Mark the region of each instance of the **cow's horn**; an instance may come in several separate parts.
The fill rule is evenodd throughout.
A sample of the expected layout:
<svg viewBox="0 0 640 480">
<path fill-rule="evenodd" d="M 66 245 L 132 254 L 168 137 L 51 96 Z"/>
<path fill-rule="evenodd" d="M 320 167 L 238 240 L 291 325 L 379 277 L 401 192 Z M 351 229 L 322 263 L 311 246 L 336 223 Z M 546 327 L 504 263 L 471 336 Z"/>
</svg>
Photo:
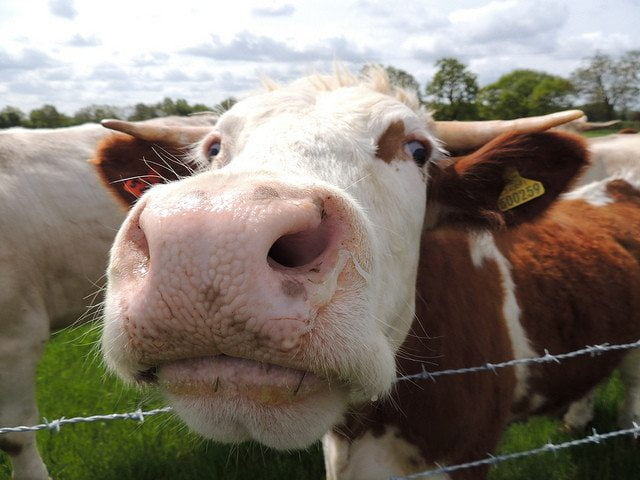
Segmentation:
<svg viewBox="0 0 640 480">
<path fill-rule="evenodd" d="M 616 126 L 621 123 L 621 120 L 612 120 L 605 122 L 590 122 L 586 121 L 580 124 L 579 127 L 580 130 L 585 131 L 610 128 Z"/>
<path fill-rule="evenodd" d="M 536 117 L 530 117 L 511 120 L 473 121 L 436 121 L 436 136 L 444 143 L 445 147 L 451 150 L 470 150 L 480 147 L 499 135 L 505 132 L 514 130 L 522 132 L 534 132 L 543 131 L 579 118 L 585 114 L 581 111 L 575 109 Z"/>
<path fill-rule="evenodd" d="M 101 122 L 102 126 L 110 129 L 128 134 L 142 140 L 153 142 L 169 143 L 186 146 L 194 143 L 200 140 L 211 131 L 211 127 L 203 126 L 165 126 L 153 125 L 137 122 L 130 122 L 112 119 L 108 119 Z"/>
</svg>

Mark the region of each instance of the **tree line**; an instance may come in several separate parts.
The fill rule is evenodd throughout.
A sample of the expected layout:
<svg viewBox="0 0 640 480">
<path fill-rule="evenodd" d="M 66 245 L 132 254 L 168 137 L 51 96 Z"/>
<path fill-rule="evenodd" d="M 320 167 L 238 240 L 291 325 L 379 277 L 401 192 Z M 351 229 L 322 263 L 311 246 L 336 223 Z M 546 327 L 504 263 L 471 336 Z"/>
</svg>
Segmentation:
<svg viewBox="0 0 640 480">
<path fill-rule="evenodd" d="M 509 119 L 534 115 L 540 115 L 571 108 L 580 108 L 593 121 L 620 119 L 640 121 L 640 50 L 633 50 L 616 57 L 599 53 L 585 59 L 582 65 L 565 78 L 540 71 L 525 69 L 514 70 L 500 77 L 496 82 L 480 87 L 475 73 L 456 58 L 442 58 L 436 62 L 437 71 L 427 85 L 421 86 L 412 74 L 392 66 L 384 66 L 393 83 L 416 93 L 417 98 L 433 112 L 437 120 Z M 79 110 L 71 116 L 61 113 L 52 105 L 45 105 L 26 114 L 15 107 L 7 106 L 0 110 L 0 128 L 19 126 L 31 128 L 53 128 L 100 121 L 105 118 L 117 118 L 135 121 L 170 115 L 185 115 L 206 111 L 223 112 L 235 103 L 235 98 L 231 97 L 211 108 L 202 104 L 190 105 L 186 100 L 166 98 L 155 104 L 138 103 L 134 107 L 122 108 L 106 105 L 92 105 Z"/>
<path fill-rule="evenodd" d="M 431 81 L 422 88 L 410 73 L 391 67 L 385 67 L 393 81 L 404 88 L 415 91 L 420 101 L 434 111 L 434 117 L 439 120 L 509 119 L 535 115 L 541 115 L 571 108 L 578 108 L 584 111 L 590 119 L 595 121 L 618 119 L 640 121 L 640 50 L 631 50 L 617 58 L 599 53 L 583 60 L 583 65 L 572 72 L 568 78 L 530 69 L 517 69 L 503 75 L 496 81 L 480 88 L 476 74 L 456 58 L 444 58 L 436 61 L 437 70 Z"/>
<path fill-rule="evenodd" d="M 150 104 L 139 103 L 132 107 L 119 107 L 108 105 L 90 105 L 79 110 L 71 116 L 59 112 L 55 106 L 48 104 L 32 110 L 27 114 L 12 106 L 7 106 L 0 110 L 0 128 L 7 128 L 15 126 L 20 126 L 28 128 L 54 128 L 78 125 L 86 123 L 97 123 L 107 118 L 137 121 L 166 116 L 186 116 L 201 112 L 215 112 L 220 113 L 231 107 L 236 101 L 232 96 L 212 107 L 199 103 L 191 105 L 184 99 L 173 100 L 167 96 L 161 102 Z"/>
</svg>

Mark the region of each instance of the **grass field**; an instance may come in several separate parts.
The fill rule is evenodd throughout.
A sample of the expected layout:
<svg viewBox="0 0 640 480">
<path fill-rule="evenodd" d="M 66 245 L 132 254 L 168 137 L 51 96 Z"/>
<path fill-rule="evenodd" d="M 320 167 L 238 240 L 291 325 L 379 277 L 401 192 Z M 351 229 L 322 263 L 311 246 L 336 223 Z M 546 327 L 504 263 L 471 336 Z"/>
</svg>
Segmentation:
<svg viewBox="0 0 640 480">
<path fill-rule="evenodd" d="M 616 128 L 614 129 L 608 129 L 596 130 L 584 132 L 583 133 L 584 136 L 590 138 L 603 136 L 618 133 L 619 129 L 621 128 Z"/>
<path fill-rule="evenodd" d="M 324 479 L 323 461 L 319 444 L 305 452 L 280 453 L 252 444 L 230 447 L 203 441 L 190 434 L 169 414 L 149 418 L 142 424 L 127 420 L 63 426 L 60 432 L 40 432 L 38 438 L 41 451 L 54 479 L 150 480 L 155 479 L 229 479 L 246 480 Z M 117 380 L 105 375 L 93 348 L 98 336 L 88 325 L 54 335 L 41 364 L 38 375 L 38 399 L 42 416 L 52 419 L 103 413 L 125 412 L 162 406 L 163 402 L 152 393 L 125 389 Z M 636 480 L 640 474 L 640 448 L 631 438 L 620 438 L 599 445 L 579 447 L 566 451 L 503 463 L 491 471 L 490 480 Z M 502 453 L 532 449 L 551 441 L 555 443 L 582 437 L 591 431 L 566 434 L 557 418 L 537 417 L 525 423 L 514 424 L 505 434 L 501 448 Z M 616 429 L 616 413 L 621 397 L 621 386 L 618 378 L 614 377 L 600 389 L 596 405 L 596 417 L 593 426 L 600 433 Z M 7 457 L 3 455 L 0 459 L 0 479 L 9 478 L 10 472 Z"/>
</svg>

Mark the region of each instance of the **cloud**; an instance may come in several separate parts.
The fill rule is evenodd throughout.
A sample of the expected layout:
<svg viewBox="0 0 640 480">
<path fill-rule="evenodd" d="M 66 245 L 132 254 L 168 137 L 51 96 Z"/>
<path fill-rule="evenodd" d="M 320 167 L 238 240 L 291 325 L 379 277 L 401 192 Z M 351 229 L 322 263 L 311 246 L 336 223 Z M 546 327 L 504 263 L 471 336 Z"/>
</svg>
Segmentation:
<svg viewBox="0 0 640 480">
<path fill-rule="evenodd" d="M 72 80 L 76 78 L 76 74 L 70 69 L 66 67 L 60 67 L 48 69 L 44 72 L 38 72 L 38 76 L 45 80 L 50 81 L 68 81 Z"/>
<path fill-rule="evenodd" d="M 53 63 L 53 59 L 43 51 L 32 48 L 27 48 L 16 54 L 11 54 L 4 50 L 0 50 L 0 70 L 29 70 L 48 66 Z"/>
<path fill-rule="evenodd" d="M 291 16 L 295 11 L 295 7 L 290 4 L 284 4 L 280 5 L 276 5 L 257 7 L 252 9 L 251 11 L 253 15 L 261 17 L 278 17 Z"/>
<path fill-rule="evenodd" d="M 138 67 L 150 67 L 164 65 L 168 63 L 170 56 L 165 52 L 145 52 L 133 58 L 133 66 Z"/>
<path fill-rule="evenodd" d="M 54 90 L 51 83 L 40 79 L 20 79 L 22 80 L 12 82 L 9 86 L 10 92 L 21 94 L 32 95 L 40 97 L 45 94 Z"/>
<path fill-rule="evenodd" d="M 108 63 L 102 63 L 94 68 L 89 77 L 90 80 L 110 81 L 117 81 L 130 82 L 130 74 L 123 68 L 117 65 Z"/>
<path fill-rule="evenodd" d="M 402 47 L 411 52 L 413 57 L 422 61 L 432 62 L 444 57 L 454 57 L 466 61 L 506 55 L 518 56 L 542 54 L 553 55 L 559 50 L 561 42 L 560 33 L 568 21 L 569 12 L 566 6 L 544 0 L 533 2 L 522 0 L 507 0 L 498 2 L 494 1 L 481 7 L 456 10 L 449 15 L 449 22 L 444 29 L 409 36 L 403 43 Z"/>
<path fill-rule="evenodd" d="M 231 60 L 261 62 L 303 62 L 338 59 L 347 62 L 363 62 L 369 60 L 373 55 L 372 51 L 365 49 L 359 48 L 343 37 L 327 38 L 314 45 L 298 48 L 290 46 L 284 42 L 264 36 L 258 36 L 248 32 L 242 32 L 234 37 L 230 42 L 225 43 L 217 36 L 212 36 L 211 42 L 182 50 L 182 53 L 219 60 Z"/>
<path fill-rule="evenodd" d="M 181 70 L 177 69 L 172 69 L 165 72 L 162 76 L 162 80 L 173 82 L 180 82 L 189 81 L 192 79 Z"/>
<path fill-rule="evenodd" d="M 404 35 L 416 33 L 432 33 L 449 27 L 452 24 L 445 14 L 438 10 L 425 8 L 423 2 L 415 3 L 405 2 L 400 9 L 397 5 L 386 1 L 361 0 L 356 3 L 356 7 L 360 9 L 364 15 L 368 16 L 367 24 L 374 21 L 378 28 L 386 28 L 391 27 L 396 33 L 400 33 Z"/>
<path fill-rule="evenodd" d="M 548 0 L 541 0 L 534 2 L 523 0 L 508 0 L 499 2 L 495 1 L 480 7 L 454 11 L 450 15 L 453 30 L 457 31 L 467 42 L 476 43 L 512 42 L 527 45 L 543 41 L 551 35 L 555 37 L 568 20 L 569 11 L 566 5 L 562 5 Z"/>
<path fill-rule="evenodd" d="M 76 17 L 78 13 L 76 9 L 74 4 L 74 0 L 49 0 L 48 5 L 50 13 L 56 16 L 63 18 L 72 20 Z"/>
<path fill-rule="evenodd" d="M 66 45 L 74 47 L 89 47 L 98 46 L 102 44 L 101 40 L 100 40 L 94 35 L 87 35 L 75 34 L 70 40 L 66 42 Z"/>
<path fill-rule="evenodd" d="M 413 57 L 423 62 L 432 63 L 444 57 L 455 57 L 460 60 L 465 61 L 470 57 L 470 52 L 467 45 L 462 45 L 457 41 L 446 36 L 426 35 L 415 35 L 404 42 L 402 47 L 411 52 Z"/>
<path fill-rule="evenodd" d="M 616 32 L 610 32 L 604 33 L 600 31 L 588 32 L 566 38 L 562 41 L 559 50 L 559 56 L 566 59 L 585 58 L 598 52 L 615 55 L 634 48 L 635 42 L 628 35 Z"/>
</svg>

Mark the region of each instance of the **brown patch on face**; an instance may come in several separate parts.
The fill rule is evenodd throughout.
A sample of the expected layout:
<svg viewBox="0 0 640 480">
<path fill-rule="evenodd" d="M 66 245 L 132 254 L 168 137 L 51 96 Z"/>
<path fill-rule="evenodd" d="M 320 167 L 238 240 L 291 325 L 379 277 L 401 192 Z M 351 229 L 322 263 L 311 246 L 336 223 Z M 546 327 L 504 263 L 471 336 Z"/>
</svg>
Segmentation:
<svg viewBox="0 0 640 480">
<path fill-rule="evenodd" d="M 287 279 L 282 282 L 281 286 L 284 294 L 291 297 L 302 296 L 306 296 L 306 290 L 303 284 L 297 281 Z"/>
<path fill-rule="evenodd" d="M 279 193 L 274 188 L 265 185 L 257 186 L 254 192 L 254 199 L 257 200 L 275 199 L 280 198 Z"/>
<path fill-rule="evenodd" d="M 405 141 L 405 128 L 404 124 L 400 119 L 398 121 L 391 123 L 385 132 L 383 133 L 378 141 L 376 156 L 384 161 L 388 163 L 399 156 L 399 152 Z"/>
</svg>

